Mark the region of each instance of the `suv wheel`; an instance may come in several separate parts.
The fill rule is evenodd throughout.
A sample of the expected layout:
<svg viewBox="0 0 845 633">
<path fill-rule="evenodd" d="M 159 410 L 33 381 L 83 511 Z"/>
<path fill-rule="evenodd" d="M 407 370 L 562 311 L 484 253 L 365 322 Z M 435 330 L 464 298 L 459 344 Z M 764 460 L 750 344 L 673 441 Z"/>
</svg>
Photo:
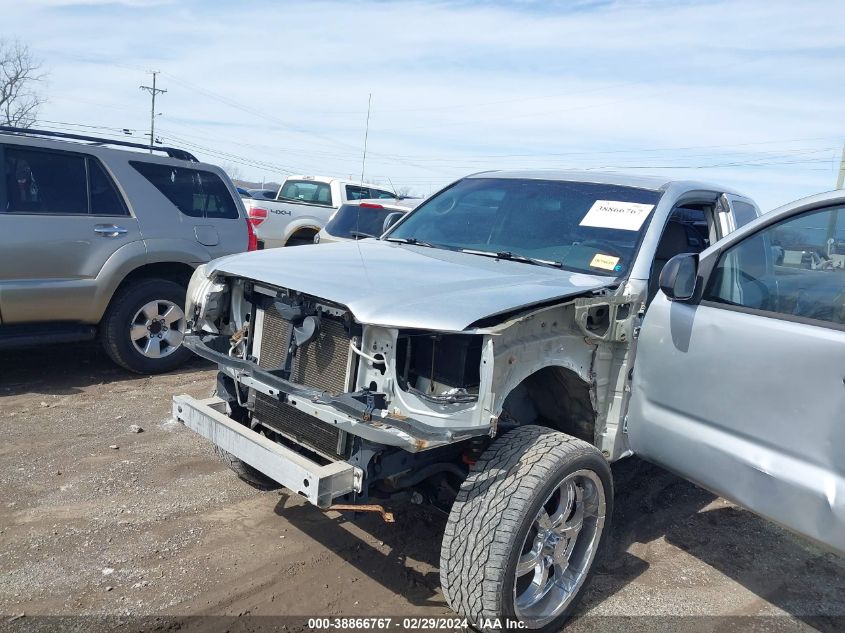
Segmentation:
<svg viewBox="0 0 845 633">
<path fill-rule="evenodd" d="M 509 432 L 491 444 L 474 466 L 460 490 L 449 516 L 442 545 L 440 573 L 443 591 L 450 607 L 482 629 L 485 621 L 519 620 L 528 628 L 545 631 L 558 631 L 576 606 L 588 579 L 612 512 L 613 491 L 611 472 L 606 460 L 594 446 L 568 435 L 539 426 L 524 426 Z"/>
<path fill-rule="evenodd" d="M 163 279 L 146 279 L 122 288 L 114 297 L 101 324 L 101 339 L 106 352 L 116 363 L 133 372 L 149 374 L 169 371 L 181 365 L 191 357 L 190 351 L 182 346 L 186 323 L 184 311 L 185 288 L 177 283 Z"/>
</svg>

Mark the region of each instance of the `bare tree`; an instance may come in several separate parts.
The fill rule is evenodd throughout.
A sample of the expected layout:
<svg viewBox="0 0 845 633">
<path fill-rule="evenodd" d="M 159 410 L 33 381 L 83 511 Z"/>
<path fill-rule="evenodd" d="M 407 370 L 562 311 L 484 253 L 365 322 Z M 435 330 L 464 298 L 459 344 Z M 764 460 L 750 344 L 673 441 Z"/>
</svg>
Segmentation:
<svg viewBox="0 0 845 633">
<path fill-rule="evenodd" d="M 232 163 L 222 163 L 220 166 L 229 176 L 233 181 L 243 181 L 243 173 L 240 167 Z"/>
<path fill-rule="evenodd" d="M 42 65 L 32 54 L 27 46 L 17 41 L 10 42 L 0 39 L 0 124 L 21 127 L 29 127 L 35 122 L 38 110 L 45 100 L 38 92 L 38 87 L 46 75 L 40 72 Z"/>
</svg>

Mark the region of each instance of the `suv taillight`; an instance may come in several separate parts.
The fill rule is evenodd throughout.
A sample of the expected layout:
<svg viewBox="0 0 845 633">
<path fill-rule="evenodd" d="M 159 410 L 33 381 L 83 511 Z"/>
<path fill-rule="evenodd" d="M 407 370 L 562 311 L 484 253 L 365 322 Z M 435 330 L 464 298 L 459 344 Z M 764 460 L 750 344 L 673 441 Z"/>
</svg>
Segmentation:
<svg viewBox="0 0 845 633">
<path fill-rule="evenodd" d="M 246 222 L 248 233 L 248 244 L 247 251 L 254 251 L 258 250 L 258 242 L 256 234 L 253 226 L 252 221 L 249 217 Z"/>
<path fill-rule="evenodd" d="M 247 209 L 247 214 L 249 221 L 253 227 L 260 225 L 268 216 L 268 212 L 265 208 L 256 207 Z"/>
</svg>

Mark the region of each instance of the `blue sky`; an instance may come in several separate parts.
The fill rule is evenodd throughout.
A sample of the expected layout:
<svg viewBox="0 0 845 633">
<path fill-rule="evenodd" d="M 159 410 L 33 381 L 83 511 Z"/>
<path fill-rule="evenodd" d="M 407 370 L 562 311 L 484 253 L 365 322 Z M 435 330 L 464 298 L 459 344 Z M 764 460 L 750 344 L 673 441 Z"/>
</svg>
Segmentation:
<svg viewBox="0 0 845 633">
<path fill-rule="evenodd" d="M 160 70 L 159 84 L 169 91 L 158 100 L 157 133 L 166 143 L 191 149 L 202 159 L 228 165 L 252 180 L 278 180 L 289 172 L 360 177 L 368 94 L 373 93 L 365 178 L 427 194 L 465 173 L 498 168 L 540 167 L 613 170 L 719 182 L 749 194 L 765 209 L 833 187 L 845 137 L 845 2 L 588 2 L 227 2 L 0 0 L 0 37 L 21 39 L 43 60 L 49 73 L 41 125 L 66 128 L 69 122 L 106 135 L 129 127 L 140 140 L 149 127 L 149 97 L 137 87 L 149 81 L 148 69 Z"/>
</svg>

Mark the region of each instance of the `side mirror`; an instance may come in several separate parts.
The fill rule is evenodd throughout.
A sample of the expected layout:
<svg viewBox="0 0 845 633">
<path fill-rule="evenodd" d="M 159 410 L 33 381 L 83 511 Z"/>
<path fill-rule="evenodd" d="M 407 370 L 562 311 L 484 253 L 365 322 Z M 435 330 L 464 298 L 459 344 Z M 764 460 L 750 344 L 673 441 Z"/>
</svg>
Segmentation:
<svg viewBox="0 0 845 633">
<path fill-rule="evenodd" d="M 382 233 L 384 233 L 400 220 L 406 213 L 400 212 L 392 212 L 386 216 L 383 225 L 382 229 Z"/>
<path fill-rule="evenodd" d="M 664 266 L 660 274 L 659 281 L 660 290 L 672 301 L 687 301 L 694 295 L 698 271 L 698 254 L 685 253 L 674 256 Z"/>
</svg>

